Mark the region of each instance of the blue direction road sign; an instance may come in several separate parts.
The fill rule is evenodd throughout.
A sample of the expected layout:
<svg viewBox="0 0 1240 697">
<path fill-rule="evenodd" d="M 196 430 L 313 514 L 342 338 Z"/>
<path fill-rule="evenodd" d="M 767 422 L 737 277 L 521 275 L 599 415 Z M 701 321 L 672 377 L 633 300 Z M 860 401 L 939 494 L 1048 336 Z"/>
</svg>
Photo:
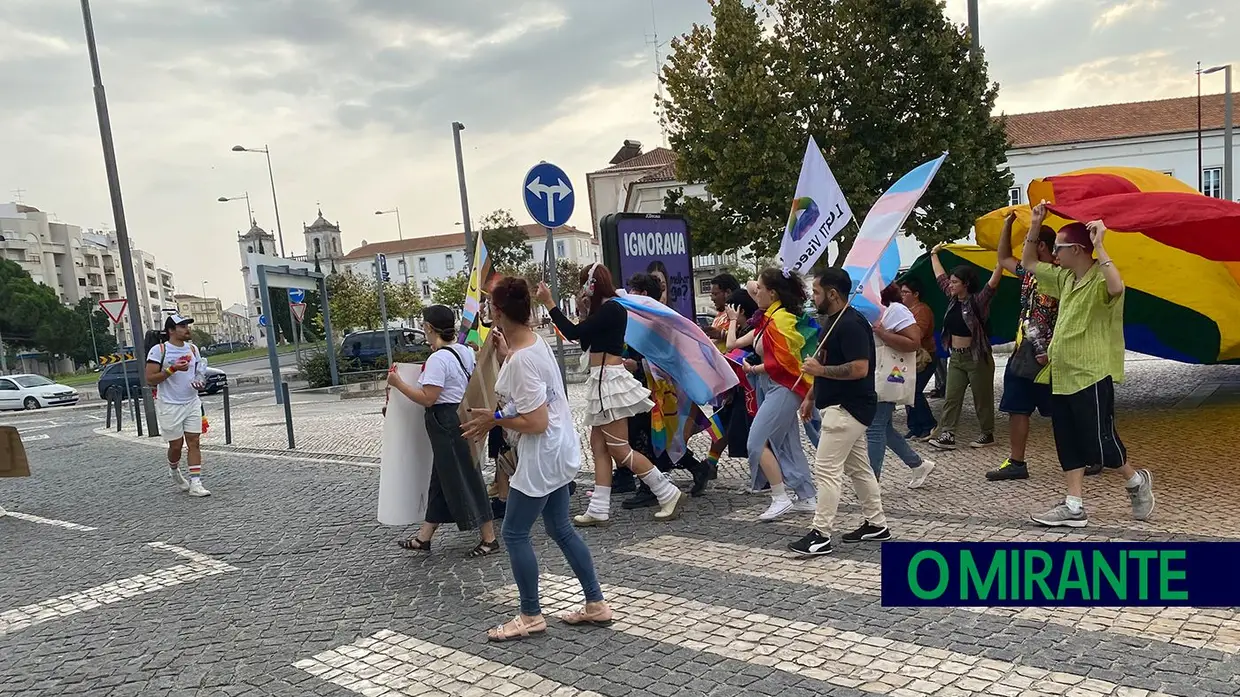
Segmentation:
<svg viewBox="0 0 1240 697">
<path fill-rule="evenodd" d="M 305 300 L 306 290 L 291 288 L 287 291 L 290 304 L 303 303 Z"/>
<path fill-rule="evenodd" d="M 258 323 L 260 327 L 264 327 L 268 326 L 268 322 L 267 318 L 265 314 L 259 315 L 258 319 Z"/>
<path fill-rule="evenodd" d="M 574 208 L 574 193 L 570 180 L 563 170 L 553 164 L 542 162 L 529 170 L 523 182 L 524 201 L 528 212 L 533 219 L 544 227 L 556 228 L 566 224 L 571 216 Z"/>
</svg>

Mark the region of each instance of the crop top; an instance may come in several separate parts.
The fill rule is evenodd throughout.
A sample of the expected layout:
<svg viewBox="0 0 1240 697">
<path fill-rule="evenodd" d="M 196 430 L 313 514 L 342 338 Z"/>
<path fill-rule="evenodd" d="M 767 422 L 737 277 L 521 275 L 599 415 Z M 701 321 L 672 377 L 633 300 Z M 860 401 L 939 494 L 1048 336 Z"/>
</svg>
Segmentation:
<svg viewBox="0 0 1240 697">
<path fill-rule="evenodd" d="M 579 342 L 583 351 L 618 356 L 623 354 L 625 346 L 625 334 L 627 326 L 627 310 L 617 302 L 608 299 L 595 311 L 577 325 L 568 319 L 558 307 L 550 309 L 550 316 L 556 327 L 567 340 Z"/>
<path fill-rule="evenodd" d="M 961 302 L 955 302 L 948 310 L 945 316 L 943 328 L 948 336 L 971 338 L 972 334 L 964 318 L 962 306 Z"/>
</svg>

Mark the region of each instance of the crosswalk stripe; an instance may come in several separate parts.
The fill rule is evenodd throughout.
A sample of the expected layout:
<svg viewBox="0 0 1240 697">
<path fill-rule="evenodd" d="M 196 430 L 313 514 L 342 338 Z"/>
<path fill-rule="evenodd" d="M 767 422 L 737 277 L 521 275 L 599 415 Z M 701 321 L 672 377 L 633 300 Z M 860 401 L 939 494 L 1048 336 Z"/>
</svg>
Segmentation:
<svg viewBox="0 0 1240 697">
<path fill-rule="evenodd" d="M 67 529 L 84 532 L 97 530 L 97 528 L 61 520 L 56 519 L 52 519 L 14 511 L 8 511 L 1 515 L 8 517 L 34 523 L 50 525 Z"/>
<path fill-rule="evenodd" d="M 190 562 L 114 581 L 80 591 L 76 591 L 43 601 L 0 612 L 0 637 L 40 624 L 67 617 L 106 605 L 120 602 L 130 598 L 198 580 L 205 577 L 238 570 L 232 566 L 195 551 L 156 541 L 147 546 L 186 557 Z"/>
<path fill-rule="evenodd" d="M 619 554 L 686 566 L 829 589 L 847 593 L 878 597 L 881 593 L 881 564 L 838 557 L 827 557 L 804 561 L 793 558 L 789 552 L 668 535 L 618 549 Z M 1229 654 L 1240 653 L 1240 619 L 1235 611 L 1215 608 L 1163 607 L 1105 608 L 1101 607 L 961 607 L 962 610 L 1017 620 L 1044 622 L 1080 630 L 1110 632 L 1197 648 L 1210 647 Z"/>
<path fill-rule="evenodd" d="M 1042 669 L 848 631 L 721 606 L 711 605 L 667 594 L 604 584 L 604 594 L 616 609 L 616 619 L 610 628 L 628 635 L 763 666 L 842 687 L 896 697 L 957 694 L 1019 695 L 1070 694 L 1091 697 L 1110 695 L 1141 697 L 1162 695 L 1072 673 Z M 581 586 L 576 579 L 551 575 L 541 577 L 540 588 L 544 613 L 556 613 L 576 609 L 581 603 Z M 511 603 L 518 597 L 514 584 L 485 595 L 492 601 Z"/>
<path fill-rule="evenodd" d="M 505 695 L 511 697 L 603 697 L 595 692 L 579 690 L 520 668 L 505 665 L 389 630 L 383 630 L 373 635 L 294 663 L 294 667 L 355 693 L 368 696 L 405 694 L 424 696 L 471 695 Z"/>
</svg>

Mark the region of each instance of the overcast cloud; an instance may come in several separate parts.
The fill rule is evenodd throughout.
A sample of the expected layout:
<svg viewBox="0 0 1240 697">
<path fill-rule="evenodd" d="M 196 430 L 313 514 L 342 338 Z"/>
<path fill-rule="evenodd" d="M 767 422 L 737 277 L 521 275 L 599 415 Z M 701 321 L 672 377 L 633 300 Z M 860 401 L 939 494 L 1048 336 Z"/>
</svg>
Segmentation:
<svg viewBox="0 0 1240 697">
<path fill-rule="evenodd" d="M 543 158 L 563 166 L 582 192 L 572 224 L 590 228 L 584 173 L 603 167 L 625 138 L 637 138 L 649 149 L 662 143 L 654 108 L 651 0 L 150 0 L 96 1 L 95 20 L 130 228 L 135 244 L 156 254 L 186 292 L 198 292 L 202 280 L 227 303 L 243 299 L 235 232 L 245 224 L 244 203 L 220 204 L 215 199 L 250 191 L 260 225 L 275 231 L 270 192 L 262 156 L 229 152 L 232 145 L 271 146 L 288 251 L 304 252 L 301 224 L 314 219 L 316 203 L 344 228 L 345 248 L 396 236 L 395 220 L 372 212 L 400 205 L 406 236 L 451 233 L 460 219 L 450 123 L 462 120 L 471 209 L 475 219 L 498 207 L 510 208 L 524 221 L 519 185 L 527 168 Z M 981 0 L 981 35 L 994 79 L 1001 83 L 1000 108 L 1010 113 L 1194 94 L 1196 63 L 1240 62 L 1240 10 L 1233 0 Z M 83 227 L 112 227 L 79 8 L 73 0 L 5 0 L 0 6 L 0 201 L 22 188 L 24 201 Z M 706 0 L 654 0 L 660 42 L 710 19 Z M 963 23 L 965 0 L 948 0 L 949 15 Z M 1206 92 L 1222 91 L 1222 78 L 1208 78 Z"/>
</svg>

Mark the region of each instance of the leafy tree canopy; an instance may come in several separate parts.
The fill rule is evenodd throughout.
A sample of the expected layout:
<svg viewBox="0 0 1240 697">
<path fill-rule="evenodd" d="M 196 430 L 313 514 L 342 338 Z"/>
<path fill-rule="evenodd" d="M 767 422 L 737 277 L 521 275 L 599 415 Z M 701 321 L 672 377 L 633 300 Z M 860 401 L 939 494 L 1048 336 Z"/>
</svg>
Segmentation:
<svg viewBox="0 0 1240 697">
<path fill-rule="evenodd" d="M 532 254 L 527 237 L 509 210 L 499 209 L 482 218 L 480 231 L 491 260 L 491 267 L 502 273 L 513 273 L 532 258 Z"/>
</svg>

